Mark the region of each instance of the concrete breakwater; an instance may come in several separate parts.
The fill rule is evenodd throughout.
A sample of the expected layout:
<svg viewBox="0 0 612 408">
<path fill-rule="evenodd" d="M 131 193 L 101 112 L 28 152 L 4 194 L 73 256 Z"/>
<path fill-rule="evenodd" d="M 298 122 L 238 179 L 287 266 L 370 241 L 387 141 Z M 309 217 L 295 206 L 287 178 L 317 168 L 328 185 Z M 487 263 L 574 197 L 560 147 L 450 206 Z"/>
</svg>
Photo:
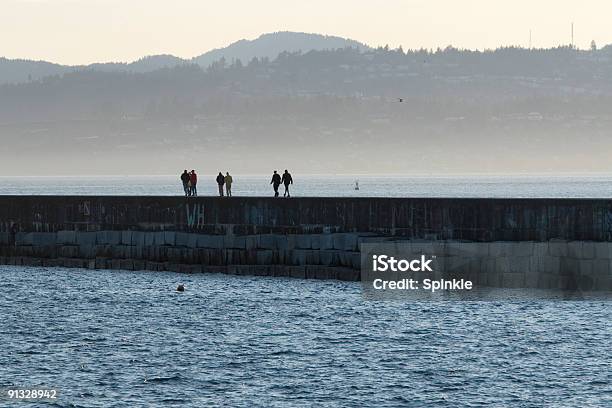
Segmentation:
<svg viewBox="0 0 612 408">
<path fill-rule="evenodd" d="M 362 244 L 396 241 L 408 242 L 416 249 L 437 253 L 450 264 L 461 264 L 472 270 L 475 281 L 489 286 L 557 288 L 587 277 L 593 288 L 608 290 L 612 288 L 612 200 L 534 199 L 326 198 L 303 198 L 281 199 L 268 198 L 60 196 L 2 196 L 0 200 L 0 263 L 7 264 L 141 270 L 167 270 L 185 272 L 210 272 L 326 279 L 360 280 Z M 477 244 L 477 249 L 458 254 L 449 243 Z"/>
</svg>

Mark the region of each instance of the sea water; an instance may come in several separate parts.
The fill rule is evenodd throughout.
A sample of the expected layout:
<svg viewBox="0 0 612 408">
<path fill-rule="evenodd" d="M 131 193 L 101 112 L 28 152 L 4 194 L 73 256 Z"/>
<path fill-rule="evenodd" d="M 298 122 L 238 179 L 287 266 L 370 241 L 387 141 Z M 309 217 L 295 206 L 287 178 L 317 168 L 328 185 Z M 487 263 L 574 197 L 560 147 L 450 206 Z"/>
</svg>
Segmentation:
<svg viewBox="0 0 612 408">
<path fill-rule="evenodd" d="M 139 272 L 0 266 L 1 285 L 0 296 L 0 387 L 57 388 L 58 399 L 37 403 L 33 406 L 80 407 L 201 407 L 205 406 L 272 407 L 401 407 L 603 407 L 612 405 L 612 307 L 605 301 L 439 302 L 376 302 L 363 299 L 360 283 L 204 274 L 189 275 L 166 272 Z M 0 406 L 22 406 L 17 402 L 0 399 Z M 185 283 L 185 292 L 176 292 L 177 283 Z"/>
</svg>

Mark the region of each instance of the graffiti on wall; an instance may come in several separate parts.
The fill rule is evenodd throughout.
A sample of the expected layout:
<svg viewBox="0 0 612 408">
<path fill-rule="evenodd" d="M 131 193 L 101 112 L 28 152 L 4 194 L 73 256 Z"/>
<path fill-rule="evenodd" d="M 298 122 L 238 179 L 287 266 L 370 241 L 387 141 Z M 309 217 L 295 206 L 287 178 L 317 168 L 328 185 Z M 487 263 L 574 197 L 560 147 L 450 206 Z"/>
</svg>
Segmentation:
<svg viewBox="0 0 612 408">
<path fill-rule="evenodd" d="M 82 204 L 79 205 L 79 210 L 81 214 L 85 216 L 89 216 L 91 215 L 90 208 L 90 202 L 88 201 L 83 201 Z"/>
<path fill-rule="evenodd" d="M 604 239 L 608 241 L 612 241 L 612 210 L 607 210 L 604 215 L 603 226 Z"/>
<path fill-rule="evenodd" d="M 193 204 L 190 206 L 189 204 L 185 204 L 186 215 L 187 217 L 187 225 L 191 228 L 202 228 L 205 223 L 204 213 L 205 215 L 204 206 L 201 204 Z"/>
</svg>

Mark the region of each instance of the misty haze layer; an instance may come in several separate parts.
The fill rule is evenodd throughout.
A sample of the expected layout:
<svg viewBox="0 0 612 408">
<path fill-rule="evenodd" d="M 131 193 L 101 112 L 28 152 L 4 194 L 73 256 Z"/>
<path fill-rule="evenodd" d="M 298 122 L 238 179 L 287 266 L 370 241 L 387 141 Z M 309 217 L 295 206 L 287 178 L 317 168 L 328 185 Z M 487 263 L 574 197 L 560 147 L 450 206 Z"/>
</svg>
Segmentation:
<svg viewBox="0 0 612 408">
<path fill-rule="evenodd" d="M 567 172 L 612 171 L 612 111 L 612 47 L 591 51 L 580 51 L 567 47 L 549 50 L 501 49 L 491 52 L 460 51 L 452 48 L 435 52 L 348 48 L 279 54 L 278 58 L 220 59 L 206 68 L 191 63 L 145 72 L 82 70 L 18 84 L 0 86 L 0 135 L 3 145 L 0 170 L 1 174 L 173 174 L 186 167 L 209 173 L 227 170 L 238 173 L 266 173 L 272 169 L 291 168 L 293 173 L 440 173 Z"/>
</svg>

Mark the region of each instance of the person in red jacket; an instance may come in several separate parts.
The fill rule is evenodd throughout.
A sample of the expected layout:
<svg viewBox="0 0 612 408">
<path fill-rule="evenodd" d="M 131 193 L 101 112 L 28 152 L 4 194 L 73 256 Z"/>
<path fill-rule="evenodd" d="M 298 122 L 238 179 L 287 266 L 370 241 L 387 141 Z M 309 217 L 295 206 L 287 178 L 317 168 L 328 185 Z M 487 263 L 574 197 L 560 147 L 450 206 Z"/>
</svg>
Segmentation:
<svg viewBox="0 0 612 408">
<path fill-rule="evenodd" d="M 191 186 L 190 191 L 190 195 L 193 196 L 197 196 L 197 175 L 195 171 L 195 170 L 192 169 L 190 175 L 190 179 L 189 179 Z"/>
</svg>

